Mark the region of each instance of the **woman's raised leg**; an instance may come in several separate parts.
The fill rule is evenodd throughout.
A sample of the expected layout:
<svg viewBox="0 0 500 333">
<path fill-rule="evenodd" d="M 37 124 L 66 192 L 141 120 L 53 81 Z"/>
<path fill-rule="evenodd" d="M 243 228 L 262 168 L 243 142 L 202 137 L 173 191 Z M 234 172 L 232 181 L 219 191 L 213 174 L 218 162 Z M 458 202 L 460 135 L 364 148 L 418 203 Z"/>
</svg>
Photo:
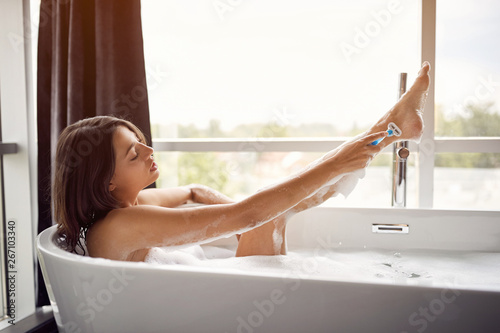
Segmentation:
<svg viewBox="0 0 500 333">
<path fill-rule="evenodd" d="M 286 254 L 286 238 L 285 236 L 287 220 L 287 213 L 281 215 L 277 218 L 261 226 L 244 233 L 239 237 L 238 247 L 236 253 L 237 257 L 253 255 L 273 255 Z"/>
<path fill-rule="evenodd" d="M 429 75 L 430 65 L 428 62 L 424 62 L 420 70 L 417 78 L 411 87 L 391 109 L 374 125 L 364 134 L 370 134 L 382 131 L 387 130 L 389 123 L 394 122 L 402 131 L 401 136 L 386 137 L 378 146 L 385 147 L 396 141 L 409 140 L 418 141 L 421 137 L 424 126 L 422 116 L 423 109 L 427 98 L 430 79 Z M 338 185 L 341 185 L 342 178 L 336 184 L 328 185 L 321 189 L 313 196 L 304 200 L 293 208 L 290 212 L 296 213 L 318 205 L 322 203 L 337 193 Z M 342 146 L 326 154 L 325 157 L 336 153 Z"/>
<path fill-rule="evenodd" d="M 429 63 L 425 62 L 420 70 L 419 75 L 412 86 L 390 110 L 373 126 L 365 134 L 370 134 L 387 130 L 388 124 L 391 122 L 395 123 L 402 131 L 401 136 L 386 137 L 379 145 L 382 148 L 396 141 L 407 140 L 419 140 L 422 134 L 423 126 L 422 112 L 427 97 L 430 79 L 429 74 L 430 67 Z M 339 182 L 325 186 L 310 197 L 305 199 L 294 207 L 277 218 L 259 227 L 244 233 L 240 236 L 236 256 L 260 255 L 271 255 L 286 254 L 286 242 L 285 233 L 287 220 L 294 214 L 318 205 L 322 203 L 337 193 L 337 189 L 340 183 Z M 336 153 L 342 146 L 327 154 L 326 157 Z"/>
</svg>

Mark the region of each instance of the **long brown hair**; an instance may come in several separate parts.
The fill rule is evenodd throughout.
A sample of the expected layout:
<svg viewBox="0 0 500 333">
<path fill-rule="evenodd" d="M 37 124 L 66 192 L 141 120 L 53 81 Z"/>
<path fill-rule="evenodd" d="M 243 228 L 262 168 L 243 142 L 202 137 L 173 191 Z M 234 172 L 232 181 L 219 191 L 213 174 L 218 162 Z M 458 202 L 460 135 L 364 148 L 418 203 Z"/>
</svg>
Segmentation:
<svg viewBox="0 0 500 333">
<path fill-rule="evenodd" d="M 58 141 L 55 160 L 55 171 L 52 189 L 52 204 L 54 220 L 58 223 L 58 232 L 65 240 L 69 250 L 73 252 L 78 245 L 84 251 L 80 238 L 85 238 L 88 228 L 96 221 L 105 216 L 110 211 L 119 207 L 119 202 L 110 194 L 109 185 L 115 170 L 115 153 L 113 147 L 113 134 L 118 126 L 124 126 L 134 132 L 140 142 L 146 143 L 143 133 L 132 123 L 123 119 L 107 116 L 98 116 L 79 121 L 65 128 L 61 134 Z"/>
</svg>

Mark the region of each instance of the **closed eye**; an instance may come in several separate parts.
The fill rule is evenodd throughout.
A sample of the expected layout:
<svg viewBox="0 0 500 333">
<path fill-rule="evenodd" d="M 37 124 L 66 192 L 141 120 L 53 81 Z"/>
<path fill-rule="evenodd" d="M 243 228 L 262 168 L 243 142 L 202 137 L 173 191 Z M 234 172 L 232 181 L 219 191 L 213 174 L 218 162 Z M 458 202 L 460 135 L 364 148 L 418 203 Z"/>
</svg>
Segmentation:
<svg viewBox="0 0 500 333">
<path fill-rule="evenodd" d="M 139 156 L 139 153 L 136 153 L 136 156 L 131 159 L 131 161 L 132 161 L 136 160 Z"/>
</svg>

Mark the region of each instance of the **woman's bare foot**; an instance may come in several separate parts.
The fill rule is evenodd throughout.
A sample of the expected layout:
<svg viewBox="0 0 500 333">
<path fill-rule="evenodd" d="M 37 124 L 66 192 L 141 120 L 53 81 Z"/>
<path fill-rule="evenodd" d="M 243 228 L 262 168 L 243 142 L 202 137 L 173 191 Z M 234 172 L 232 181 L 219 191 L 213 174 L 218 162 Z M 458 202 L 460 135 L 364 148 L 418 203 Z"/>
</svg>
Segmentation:
<svg viewBox="0 0 500 333">
<path fill-rule="evenodd" d="M 390 110 L 370 129 L 370 133 L 387 130 L 389 122 L 393 122 L 401 129 L 402 133 L 399 137 L 394 136 L 386 138 L 383 142 L 386 145 L 398 141 L 406 140 L 419 141 L 422 135 L 424 126 L 422 115 L 428 93 L 430 81 L 429 73 L 430 65 L 426 60 L 423 64 L 418 76 L 412 86 Z"/>
</svg>

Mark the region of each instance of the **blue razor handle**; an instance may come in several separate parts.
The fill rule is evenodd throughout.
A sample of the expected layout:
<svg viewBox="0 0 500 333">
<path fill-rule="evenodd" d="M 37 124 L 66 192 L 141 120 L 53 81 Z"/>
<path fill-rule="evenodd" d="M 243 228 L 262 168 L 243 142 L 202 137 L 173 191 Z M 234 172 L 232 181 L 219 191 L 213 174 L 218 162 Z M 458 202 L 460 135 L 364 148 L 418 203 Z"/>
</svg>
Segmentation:
<svg viewBox="0 0 500 333">
<path fill-rule="evenodd" d="M 385 137 L 381 138 L 372 142 L 370 145 L 377 145 L 383 140 L 384 140 Z M 387 129 L 388 137 L 392 136 L 394 133 L 395 132 L 391 129 Z"/>
</svg>

